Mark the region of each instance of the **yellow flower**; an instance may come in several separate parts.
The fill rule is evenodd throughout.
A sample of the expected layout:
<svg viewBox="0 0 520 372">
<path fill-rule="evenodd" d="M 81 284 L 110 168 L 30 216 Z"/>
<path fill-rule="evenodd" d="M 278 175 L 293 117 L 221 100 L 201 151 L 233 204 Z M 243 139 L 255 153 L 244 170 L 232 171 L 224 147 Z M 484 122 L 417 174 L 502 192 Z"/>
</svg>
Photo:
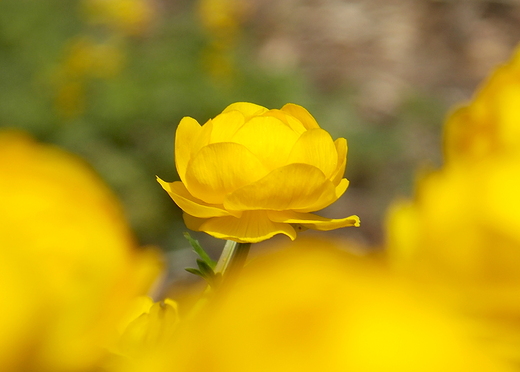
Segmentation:
<svg viewBox="0 0 520 372">
<path fill-rule="evenodd" d="M 328 219 L 309 213 L 323 208 L 335 202 L 347 189 L 349 182 L 343 176 L 346 164 L 347 142 L 342 138 L 333 141 L 330 135 L 320 127 L 306 109 L 294 104 L 287 104 L 280 110 L 269 110 L 264 107 L 249 103 L 236 103 L 229 106 L 219 115 L 202 126 L 194 118 L 184 117 L 177 128 L 175 143 L 176 167 L 182 182 L 167 183 L 158 178 L 161 185 L 184 212 L 185 223 L 191 230 L 202 231 L 218 238 L 251 243 L 267 240 L 276 234 L 284 234 L 294 240 L 297 232 L 294 227 L 321 230 L 330 230 L 347 226 L 359 226 L 359 217 L 352 216 L 341 219 Z"/>
<path fill-rule="evenodd" d="M 128 35 L 138 35 L 142 33 L 151 22 L 154 16 L 154 12 L 151 1 L 147 0 L 83 0 L 81 4 L 87 19 L 90 23 L 104 25 L 114 28 L 116 30 Z"/>
<path fill-rule="evenodd" d="M 520 360 L 520 326 L 516 320 L 520 311 L 520 273 L 518 266 L 520 259 L 520 174 L 520 160 L 510 159 L 481 161 L 478 167 L 449 167 L 429 175 L 419 183 L 417 194 L 413 202 L 401 202 L 394 204 L 389 213 L 387 221 L 388 240 L 387 244 L 390 260 L 397 270 L 419 280 L 430 288 L 440 289 L 459 311 L 487 323 L 482 328 L 480 336 L 492 344 L 508 346 L 497 350 L 504 358 Z"/>
<path fill-rule="evenodd" d="M 118 331 L 119 337 L 117 344 L 111 350 L 111 354 L 103 363 L 102 370 L 109 372 L 125 372 L 149 370 L 155 369 L 153 360 L 162 353 L 167 353 L 171 346 L 179 325 L 179 317 L 176 302 L 168 298 L 155 303 L 150 297 L 142 296 L 135 299 L 134 303 L 129 307 L 126 315 L 119 323 Z"/>
<path fill-rule="evenodd" d="M 116 325 L 133 298 L 146 292 L 160 270 L 157 251 L 151 250 L 138 250 L 118 204 L 110 191 L 85 163 L 74 156 L 51 146 L 38 144 L 25 134 L 13 131 L 0 131 L 0 257 L 2 305 L 0 309 L 0 326 L 9 325 L 6 339 L 0 336 L 0 370 L 70 371 L 89 371 L 103 355 L 103 348 L 116 341 Z M 2 360 L 2 350 L 18 350 L 22 353 L 9 355 L 10 360 Z M 17 327 L 22 316 L 26 325 Z M 19 314 L 12 310 L 21 306 Z"/>
<path fill-rule="evenodd" d="M 448 119 L 445 129 L 445 152 L 448 162 L 454 161 L 473 162 L 487 158 L 487 156 L 520 154 L 520 48 L 519 46 L 510 61 L 496 70 L 478 92 L 471 104 L 457 109 Z"/>
<path fill-rule="evenodd" d="M 479 331 L 481 337 L 496 345 L 503 345 L 496 351 L 517 364 L 520 359 L 520 326 L 518 322 L 520 311 L 520 208 L 520 112 L 520 49 L 510 63 L 498 69 L 470 104 L 451 115 L 447 120 L 445 146 L 447 161 L 443 168 L 430 174 L 419 182 L 414 200 L 396 203 L 390 210 L 387 221 L 388 250 L 391 261 L 397 269 L 423 281 L 430 286 L 448 291 L 456 307 L 462 312 L 480 320 L 485 320 L 485 324 Z"/>
<path fill-rule="evenodd" d="M 118 344 L 117 352 L 132 358 L 138 358 L 148 354 L 152 351 L 161 348 L 166 345 L 172 340 L 179 321 L 177 305 L 173 300 L 169 299 L 154 303 L 152 299 L 148 297 L 142 297 L 138 299 L 138 305 L 139 311 L 134 313 L 131 320 L 128 321 L 121 334 Z"/>
<path fill-rule="evenodd" d="M 302 246 L 297 241 L 295 249 L 258 259 L 246 267 L 232 289 L 207 307 L 205 311 L 181 328 L 175 343 L 151 360 L 154 372 L 175 371 L 249 372 L 280 371 L 376 372 L 387 371 L 411 372 L 510 371 L 471 336 L 471 327 L 455 317 L 438 302 L 429 298 L 411 283 L 402 281 L 374 264 L 367 258 L 353 257 L 341 252 L 328 249 L 322 245 Z"/>
</svg>

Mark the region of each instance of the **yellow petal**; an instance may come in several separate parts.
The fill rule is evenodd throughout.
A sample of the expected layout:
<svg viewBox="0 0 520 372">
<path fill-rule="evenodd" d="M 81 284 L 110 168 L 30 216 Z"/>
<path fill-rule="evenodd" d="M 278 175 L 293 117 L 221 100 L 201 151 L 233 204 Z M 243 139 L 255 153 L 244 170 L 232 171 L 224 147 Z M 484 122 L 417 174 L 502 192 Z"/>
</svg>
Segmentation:
<svg viewBox="0 0 520 372">
<path fill-rule="evenodd" d="M 256 115 L 260 115 L 269 110 L 262 106 L 256 104 L 245 102 L 238 102 L 230 105 L 225 108 L 222 113 L 226 113 L 235 110 L 241 112 L 246 118 L 246 119 Z"/>
<path fill-rule="evenodd" d="M 303 208 L 291 208 L 296 211 L 305 213 L 317 211 L 327 207 L 339 199 L 344 193 L 347 189 L 349 185 L 349 181 L 345 178 L 339 181 L 341 182 L 336 187 L 328 188 L 320 197 L 316 202 L 310 205 Z"/>
<path fill-rule="evenodd" d="M 241 187 L 252 183 L 260 179 L 266 175 L 268 171 L 257 158 L 246 148 L 240 144 L 232 143 L 215 143 L 202 148 L 195 157 L 191 159 L 186 172 L 186 181 L 185 185 L 191 195 L 209 204 L 222 204 L 225 195 Z"/>
<path fill-rule="evenodd" d="M 191 148 L 191 159 L 193 159 L 203 147 L 207 146 L 210 142 L 213 131 L 213 124 L 211 119 L 205 123 L 197 136 L 192 143 Z"/>
<path fill-rule="evenodd" d="M 275 109 L 273 109 L 264 113 L 262 116 L 270 116 L 275 117 L 282 121 L 282 122 L 290 127 L 294 131 L 299 135 L 303 134 L 307 130 L 299 120 L 293 116 L 283 111 Z"/>
<path fill-rule="evenodd" d="M 213 130 L 210 139 L 210 143 L 225 142 L 230 142 L 232 137 L 243 124 L 244 126 L 245 120 L 244 115 L 238 111 L 231 111 L 229 112 L 223 113 L 217 116 L 212 120 Z"/>
<path fill-rule="evenodd" d="M 312 229 L 322 231 L 327 231 L 345 227 L 353 226 L 360 227 L 360 222 L 359 217 L 355 215 L 340 219 L 331 219 L 308 213 L 300 213 L 289 211 L 278 212 L 269 210 L 268 215 L 272 222 L 276 222 L 293 224 L 297 224 L 309 229 Z"/>
<path fill-rule="evenodd" d="M 157 181 L 161 184 L 162 188 L 166 191 L 178 206 L 185 212 L 196 217 L 202 218 L 206 218 L 224 216 L 228 216 L 231 214 L 222 208 L 210 205 L 192 196 L 188 191 L 182 182 L 176 182 L 168 183 L 157 177 Z M 235 211 L 234 215 L 238 216 Z"/>
<path fill-rule="evenodd" d="M 256 182 L 247 185 L 235 191 L 226 197 L 224 201 L 224 205 L 225 209 L 234 210 L 284 210 L 301 208 L 305 208 L 319 200 L 322 194 L 326 193 L 334 194 L 334 187 L 330 181 L 326 179 L 322 172 L 315 167 L 307 164 L 301 164 L 297 163 L 288 165 L 274 170 L 264 177 Z"/>
<path fill-rule="evenodd" d="M 175 160 L 177 171 L 181 179 L 184 180 L 187 165 L 191 156 L 192 147 L 194 142 L 201 132 L 201 126 L 196 120 L 190 117 L 184 117 L 179 124 L 176 131 L 175 142 Z"/>
<path fill-rule="evenodd" d="M 196 218 L 185 214 L 183 215 L 186 226 L 190 229 L 197 231 L 203 231 L 217 238 L 221 239 L 232 240 L 241 243 L 256 243 L 270 238 L 278 234 L 283 234 L 294 240 L 296 237 L 296 233 L 293 227 L 288 224 L 272 222 L 268 217 L 266 211 L 251 211 L 244 212 L 241 218 L 230 217 L 218 217 L 205 220 Z"/>
<path fill-rule="evenodd" d="M 290 114 L 296 118 L 308 129 L 319 128 L 318 124 L 312 115 L 303 107 L 292 103 L 288 103 L 281 108 L 281 110 Z"/>
<path fill-rule="evenodd" d="M 267 168 L 272 169 L 280 167 L 287 164 L 287 159 L 293 146 L 299 138 L 298 134 L 280 120 L 274 117 L 267 117 L 263 116 L 253 118 L 244 124 L 236 133 L 233 137 L 232 141 L 243 145 L 259 158 Z"/>
<path fill-rule="evenodd" d="M 312 165 L 319 169 L 324 173 L 326 178 L 330 178 L 333 172 L 337 169 L 338 155 L 335 145 L 330 135 L 325 131 L 319 128 L 311 129 L 303 133 L 295 144 L 288 159 L 288 163 L 303 163 Z"/>
<path fill-rule="evenodd" d="M 336 149 L 338 161 L 337 162 L 337 167 L 330 178 L 334 185 L 338 185 L 341 181 L 345 172 L 347 161 L 347 143 L 346 139 L 342 138 L 338 138 L 334 143 Z"/>
</svg>

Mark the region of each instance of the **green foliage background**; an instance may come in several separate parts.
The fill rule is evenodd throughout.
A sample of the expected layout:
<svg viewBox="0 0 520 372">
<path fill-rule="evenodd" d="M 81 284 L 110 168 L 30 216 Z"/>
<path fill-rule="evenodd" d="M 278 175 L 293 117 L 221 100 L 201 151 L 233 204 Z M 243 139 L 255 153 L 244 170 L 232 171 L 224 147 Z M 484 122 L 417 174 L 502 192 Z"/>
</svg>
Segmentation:
<svg viewBox="0 0 520 372">
<path fill-rule="evenodd" d="M 182 233 L 184 229 L 179 210 L 155 181 L 155 174 L 168 181 L 177 179 L 173 157 L 173 140 L 176 127 L 183 116 L 191 116 L 202 122 L 216 115 L 227 105 L 236 101 L 249 101 L 277 109 L 289 101 L 305 106 L 334 137 L 346 137 L 349 142 L 349 164 L 347 175 L 351 182 L 351 195 L 340 214 L 359 214 L 366 228 L 359 236 L 370 242 L 376 242 L 379 236 L 381 216 L 391 196 L 409 193 L 415 161 L 413 155 L 407 154 L 405 139 L 419 127 L 438 138 L 445 107 L 441 102 L 425 95 L 411 95 L 397 115 L 384 125 L 371 123 L 358 114 L 355 105 L 356 86 L 339 87 L 327 92 L 316 89 L 302 70 L 276 71 L 266 69 L 257 64 L 255 58 L 255 34 L 244 27 L 238 43 L 232 50 L 233 70 L 231 77 L 222 79 L 211 75 L 205 65 L 203 57 L 212 37 L 201 27 L 193 1 L 166 3 L 143 33 L 122 38 L 118 44 L 124 56 L 124 64 L 120 72 L 109 78 L 91 78 L 85 80 L 85 108 L 78 116 L 61 116 L 55 104 L 58 74 L 71 41 L 84 35 L 102 41 L 109 37 L 111 31 L 86 22 L 79 2 L 68 0 L 1 0 L 0 5 L 0 126 L 19 128 L 30 132 L 40 140 L 57 144 L 84 157 L 118 194 L 123 203 L 130 222 L 142 244 L 157 244 L 166 249 L 175 249 L 179 244 L 186 245 Z"/>
</svg>

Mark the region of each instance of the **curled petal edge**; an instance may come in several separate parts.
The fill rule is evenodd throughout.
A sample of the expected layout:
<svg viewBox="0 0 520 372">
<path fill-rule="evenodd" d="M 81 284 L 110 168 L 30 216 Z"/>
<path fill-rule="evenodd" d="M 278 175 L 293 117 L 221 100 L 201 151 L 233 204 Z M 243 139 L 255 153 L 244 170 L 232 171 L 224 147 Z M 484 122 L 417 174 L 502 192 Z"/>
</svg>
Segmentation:
<svg viewBox="0 0 520 372">
<path fill-rule="evenodd" d="M 202 231 L 212 236 L 220 239 L 231 240 L 241 243 L 257 243 L 269 239 L 275 235 L 279 234 L 283 234 L 287 236 L 293 241 L 296 237 L 296 231 L 291 225 L 283 223 L 274 222 L 267 217 L 267 212 L 262 211 L 260 212 L 250 212 L 242 218 L 236 218 L 231 216 L 217 217 L 206 219 L 197 218 L 186 213 L 183 214 L 183 218 L 186 225 L 189 229 L 196 231 Z"/>
<path fill-rule="evenodd" d="M 330 192 L 330 190 L 326 190 L 315 203 L 307 207 L 301 208 L 293 208 L 294 211 L 304 213 L 317 211 L 327 207 L 338 200 L 346 191 L 349 185 L 349 181 L 345 178 L 343 178 L 338 185 L 333 189 L 333 193 Z"/>
<path fill-rule="evenodd" d="M 241 212 L 231 211 L 227 211 L 224 209 L 214 205 L 210 205 L 192 196 L 182 182 L 177 181 L 170 183 L 164 181 L 157 176 L 157 181 L 179 207 L 185 212 L 196 217 L 203 218 L 221 217 L 233 215 L 240 218 Z"/>
<path fill-rule="evenodd" d="M 360 226 L 360 220 L 358 216 L 354 215 L 340 219 L 331 219 L 308 213 L 301 213 L 290 211 L 279 212 L 273 211 L 274 212 L 269 211 L 268 214 L 270 220 L 274 222 L 283 223 L 296 224 L 308 229 L 323 231 L 328 231 L 340 228 L 353 226 L 358 227 Z"/>
</svg>

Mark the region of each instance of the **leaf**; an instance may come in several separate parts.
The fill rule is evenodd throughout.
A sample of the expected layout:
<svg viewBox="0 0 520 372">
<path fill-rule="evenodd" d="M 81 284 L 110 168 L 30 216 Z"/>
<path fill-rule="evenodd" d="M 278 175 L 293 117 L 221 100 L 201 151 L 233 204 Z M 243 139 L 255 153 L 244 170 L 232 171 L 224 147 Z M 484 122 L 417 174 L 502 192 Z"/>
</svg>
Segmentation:
<svg viewBox="0 0 520 372">
<path fill-rule="evenodd" d="M 212 272 L 216 265 L 216 261 L 212 260 L 207 253 L 206 253 L 197 240 L 192 238 L 188 232 L 184 232 L 184 236 L 188 241 L 197 255 L 210 267 Z"/>
<path fill-rule="evenodd" d="M 186 271 L 192 274 L 199 276 L 203 278 L 205 278 L 203 274 L 197 269 L 193 268 L 185 268 Z"/>
<path fill-rule="evenodd" d="M 205 278 L 211 278 L 215 275 L 213 269 L 204 261 L 200 259 L 196 259 L 198 260 L 196 261 L 200 272 L 203 274 Z"/>
</svg>

